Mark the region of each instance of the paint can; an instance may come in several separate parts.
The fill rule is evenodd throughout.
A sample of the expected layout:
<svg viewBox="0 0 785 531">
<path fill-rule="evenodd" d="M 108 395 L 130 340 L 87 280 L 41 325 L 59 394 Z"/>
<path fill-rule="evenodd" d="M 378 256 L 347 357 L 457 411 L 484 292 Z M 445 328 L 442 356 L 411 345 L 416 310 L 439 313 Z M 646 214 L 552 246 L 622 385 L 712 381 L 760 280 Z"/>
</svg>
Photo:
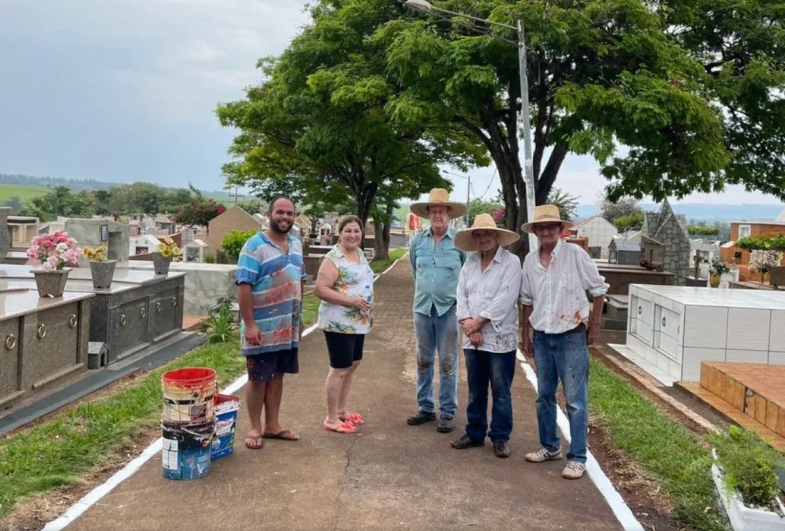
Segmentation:
<svg viewBox="0 0 785 531">
<path fill-rule="evenodd" d="M 188 480 L 201 478 L 209 472 L 211 460 L 211 444 L 215 429 L 215 421 L 209 421 L 200 424 L 162 423 L 162 453 L 163 475 L 166 479 L 179 480 Z"/>
<path fill-rule="evenodd" d="M 232 454 L 236 428 L 236 422 L 238 414 L 240 402 L 238 397 L 229 395 L 217 394 L 215 398 L 215 413 L 216 417 L 215 426 L 215 432 L 212 442 L 211 458 L 213 461 Z"/>
<path fill-rule="evenodd" d="M 164 404 L 162 419 L 165 423 L 175 423 L 196 424 L 214 420 L 214 396 L 216 392 L 216 374 L 214 370 L 209 368 L 184 368 L 164 373 L 162 377 L 163 397 Z"/>
</svg>

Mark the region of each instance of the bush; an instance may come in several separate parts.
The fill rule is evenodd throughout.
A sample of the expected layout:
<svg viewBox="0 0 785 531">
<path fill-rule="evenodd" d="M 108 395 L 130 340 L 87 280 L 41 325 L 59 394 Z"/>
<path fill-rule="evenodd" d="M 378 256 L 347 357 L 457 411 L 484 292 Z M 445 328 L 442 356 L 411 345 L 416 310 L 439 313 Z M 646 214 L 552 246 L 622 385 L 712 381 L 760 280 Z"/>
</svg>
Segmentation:
<svg viewBox="0 0 785 531">
<path fill-rule="evenodd" d="M 762 441 L 756 432 L 731 425 L 729 431 L 711 436 L 711 440 L 716 450 L 719 463 L 724 471 L 726 487 L 737 491 L 747 506 L 775 510 L 775 498 L 779 493 L 778 477 L 776 471 L 783 461 L 782 456 Z"/>
<path fill-rule="evenodd" d="M 216 307 L 210 310 L 208 318 L 202 321 L 201 326 L 201 331 L 206 334 L 208 343 L 222 343 L 231 341 L 235 339 L 237 335 L 236 330 L 237 328 L 234 322 L 232 308 L 233 299 L 229 298 L 220 298 Z"/>
<path fill-rule="evenodd" d="M 225 254 L 232 260 L 237 261 L 243 246 L 249 239 L 257 233 L 257 231 L 238 231 L 240 230 L 230 232 L 222 239 L 221 247 Z"/>
<path fill-rule="evenodd" d="M 205 253 L 203 258 L 205 263 L 216 263 L 216 258 L 215 254 L 209 253 Z"/>
</svg>

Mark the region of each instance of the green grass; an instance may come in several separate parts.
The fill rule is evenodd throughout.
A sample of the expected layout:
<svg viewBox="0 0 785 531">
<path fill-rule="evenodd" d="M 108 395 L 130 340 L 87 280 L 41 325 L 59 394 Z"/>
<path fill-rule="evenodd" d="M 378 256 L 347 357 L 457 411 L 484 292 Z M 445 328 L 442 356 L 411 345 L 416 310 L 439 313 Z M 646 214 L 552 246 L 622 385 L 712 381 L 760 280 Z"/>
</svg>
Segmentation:
<svg viewBox="0 0 785 531">
<path fill-rule="evenodd" d="M 313 293 L 303 296 L 303 301 L 302 318 L 304 327 L 308 327 L 314 324 L 318 318 L 318 309 L 321 302 Z"/>
<path fill-rule="evenodd" d="M 612 444 L 630 455 L 663 490 L 671 498 L 677 523 L 698 531 L 725 531 L 725 517 L 718 503 L 710 472 L 711 458 L 704 440 L 659 410 L 653 403 L 642 396 L 626 381 L 618 377 L 602 365 L 592 360 L 589 390 L 589 402 L 592 410 L 606 427 Z"/>
<path fill-rule="evenodd" d="M 372 270 L 376 273 L 381 273 L 387 269 L 396 260 L 401 258 L 408 252 L 404 249 L 393 249 L 395 250 L 390 250 L 388 256 L 390 258 L 383 260 L 374 260 L 370 263 Z"/>
<path fill-rule="evenodd" d="M 199 366 L 216 369 L 219 385 L 229 382 L 245 371 L 245 361 L 239 354 L 239 345 L 235 342 L 204 345 L 172 363 L 147 375 L 139 384 L 125 389 L 114 395 L 81 405 L 68 413 L 6 439 L 0 440 L 0 517 L 7 515 L 21 498 L 50 490 L 59 486 L 79 483 L 80 476 L 100 468 L 110 455 L 119 451 L 144 430 L 156 426 L 160 421 L 162 402 L 160 376 L 164 371 L 186 366 Z"/>
<path fill-rule="evenodd" d="M 4 203 L 14 197 L 19 197 L 23 202 L 28 201 L 34 198 L 42 196 L 46 194 L 50 191 L 48 188 L 40 186 L 30 186 L 14 184 L 0 184 L 0 203 Z"/>
</svg>

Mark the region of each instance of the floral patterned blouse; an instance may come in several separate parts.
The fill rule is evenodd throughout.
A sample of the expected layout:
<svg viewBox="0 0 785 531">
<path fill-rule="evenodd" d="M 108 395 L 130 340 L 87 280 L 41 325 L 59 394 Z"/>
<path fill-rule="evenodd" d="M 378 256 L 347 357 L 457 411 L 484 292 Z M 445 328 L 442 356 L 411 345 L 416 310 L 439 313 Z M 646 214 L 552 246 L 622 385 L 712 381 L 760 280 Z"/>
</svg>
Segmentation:
<svg viewBox="0 0 785 531">
<path fill-rule="evenodd" d="M 363 253 L 359 250 L 360 264 L 349 260 L 339 249 L 337 244 L 323 257 L 332 261 L 338 272 L 338 276 L 333 287 L 334 291 L 351 296 L 370 297 L 370 302 L 373 307 L 373 284 L 374 274 Z M 322 301 L 319 307 L 319 315 L 318 326 L 326 331 L 349 334 L 367 334 L 372 328 L 372 310 L 364 312 L 359 308 L 331 303 Z"/>
</svg>

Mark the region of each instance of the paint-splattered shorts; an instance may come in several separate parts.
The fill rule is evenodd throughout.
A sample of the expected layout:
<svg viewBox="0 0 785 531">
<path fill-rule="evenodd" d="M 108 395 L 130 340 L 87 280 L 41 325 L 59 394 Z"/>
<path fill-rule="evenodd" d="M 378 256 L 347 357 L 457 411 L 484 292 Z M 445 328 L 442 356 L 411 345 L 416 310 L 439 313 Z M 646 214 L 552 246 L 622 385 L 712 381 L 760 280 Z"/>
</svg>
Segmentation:
<svg viewBox="0 0 785 531">
<path fill-rule="evenodd" d="M 276 373 L 285 373 L 294 374 L 299 373 L 298 348 L 292 349 L 246 356 L 247 370 L 249 381 L 256 381 L 269 382 L 275 379 Z"/>
</svg>

